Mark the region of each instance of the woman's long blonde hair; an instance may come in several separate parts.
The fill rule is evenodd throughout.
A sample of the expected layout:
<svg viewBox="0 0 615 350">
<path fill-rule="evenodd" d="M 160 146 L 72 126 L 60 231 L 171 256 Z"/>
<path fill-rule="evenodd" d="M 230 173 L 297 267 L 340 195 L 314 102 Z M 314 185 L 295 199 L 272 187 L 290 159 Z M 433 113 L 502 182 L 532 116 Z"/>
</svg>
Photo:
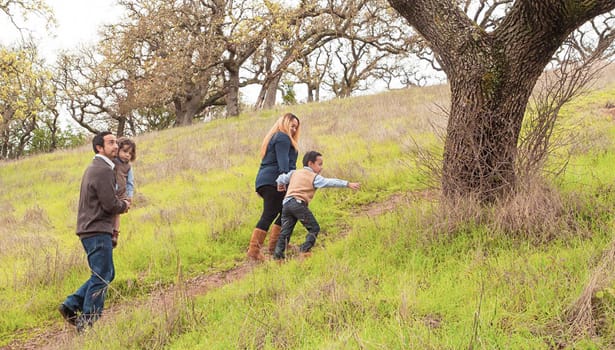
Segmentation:
<svg viewBox="0 0 615 350">
<path fill-rule="evenodd" d="M 287 113 L 279 118 L 273 126 L 266 135 L 261 146 L 261 159 L 266 155 L 267 147 L 273 135 L 277 132 L 282 132 L 288 135 L 290 139 L 293 148 L 298 151 L 298 142 L 300 134 L 300 121 L 293 113 Z M 298 124 L 296 131 L 294 135 L 291 134 L 291 125 L 293 120 L 297 120 Z"/>
</svg>

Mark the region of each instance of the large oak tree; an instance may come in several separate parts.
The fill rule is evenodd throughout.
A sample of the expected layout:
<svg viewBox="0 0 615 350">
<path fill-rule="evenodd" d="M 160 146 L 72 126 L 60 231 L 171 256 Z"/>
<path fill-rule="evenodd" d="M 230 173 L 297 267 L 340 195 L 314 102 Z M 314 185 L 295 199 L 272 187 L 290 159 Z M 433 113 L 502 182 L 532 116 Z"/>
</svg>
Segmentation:
<svg viewBox="0 0 615 350">
<path fill-rule="evenodd" d="M 526 0 L 506 1 L 505 15 L 485 26 L 478 24 L 491 16 L 469 18 L 463 7 L 471 1 L 414 0 L 389 0 L 392 6 L 421 34 L 435 54 L 450 83 L 451 95 L 450 113 L 444 150 L 444 156 L 442 185 L 444 194 L 449 198 L 477 193 L 485 201 L 493 200 L 515 189 L 516 177 L 514 165 L 517 154 L 517 144 L 526 107 L 535 84 L 556 51 L 573 31 L 587 21 L 615 8 L 615 0 L 572 1 L 556 0 Z M 476 1 L 475 6 L 485 5 L 486 1 Z"/>
</svg>

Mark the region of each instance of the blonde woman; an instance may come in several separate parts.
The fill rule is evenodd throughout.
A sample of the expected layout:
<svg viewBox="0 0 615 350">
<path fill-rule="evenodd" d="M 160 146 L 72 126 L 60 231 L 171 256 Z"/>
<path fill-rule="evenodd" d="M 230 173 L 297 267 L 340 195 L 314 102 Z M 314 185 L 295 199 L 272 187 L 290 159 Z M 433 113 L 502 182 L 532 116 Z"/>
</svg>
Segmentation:
<svg viewBox="0 0 615 350">
<path fill-rule="evenodd" d="M 287 113 L 279 118 L 264 138 L 261 148 L 261 162 L 255 183 L 256 191 L 263 200 L 263 209 L 260 219 L 253 231 L 250 241 L 247 256 L 251 259 L 257 261 L 266 260 L 260 250 L 271 225 L 271 230 L 268 247 L 270 254 L 274 251 L 281 229 L 281 218 L 282 204 L 285 194 L 284 188 L 278 189 L 276 179 L 280 175 L 296 169 L 296 163 L 298 156 L 298 143 L 300 132 L 300 120 L 292 113 Z"/>
</svg>

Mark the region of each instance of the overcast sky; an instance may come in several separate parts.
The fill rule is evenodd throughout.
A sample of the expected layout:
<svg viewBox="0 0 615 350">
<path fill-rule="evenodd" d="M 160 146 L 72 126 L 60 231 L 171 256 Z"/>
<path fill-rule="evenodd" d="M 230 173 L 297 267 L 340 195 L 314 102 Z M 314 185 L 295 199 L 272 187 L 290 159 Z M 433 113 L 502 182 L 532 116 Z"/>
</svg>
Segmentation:
<svg viewBox="0 0 615 350">
<path fill-rule="evenodd" d="M 57 22 L 57 27 L 46 30 L 44 21 L 36 16 L 32 16 L 26 21 L 18 19 L 20 26 L 31 30 L 39 47 L 40 55 L 53 62 L 58 51 L 75 49 L 78 45 L 93 43 L 97 38 L 97 32 L 100 26 L 117 20 L 121 15 L 123 9 L 115 4 L 116 0 L 46 0 L 47 4 L 53 8 Z M 13 45 L 19 37 L 19 33 L 2 12 L 0 18 L 0 43 L 4 45 Z"/>
</svg>

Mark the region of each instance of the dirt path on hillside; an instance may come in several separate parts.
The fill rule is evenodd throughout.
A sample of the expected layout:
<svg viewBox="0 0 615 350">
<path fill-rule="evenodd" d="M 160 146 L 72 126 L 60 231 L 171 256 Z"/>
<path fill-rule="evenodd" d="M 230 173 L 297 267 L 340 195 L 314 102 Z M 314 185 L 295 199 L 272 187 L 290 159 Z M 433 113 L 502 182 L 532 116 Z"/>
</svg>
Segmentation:
<svg viewBox="0 0 615 350">
<path fill-rule="evenodd" d="M 170 300 L 174 300 L 177 295 L 181 295 L 190 298 L 207 293 L 210 290 L 218 288 L 238 280 L 242 278 L 259 265 L 247 261 L 228 270 L 211 274 L 198 276 L 194 278 L 184 281 L 181 285 L 173 285 L 163 289 L 152 292 L 146 301 L 140 301 L 128 300 L 114 305 L 106 309 L 100 322 L 109 322 L 114 319 L 129 303 L 133 308 L 140 305 L 148 305 L 154 309 L 158 305 L 168 305 Z M 32 329 L 21 332 L 24 338 L 28 338 L 25 342 L 16 341 L 0 349 L 5 350 L 26 350 L 43 349 L 47 350 L 58 349 L 65 349 L 77 334 L 74 327 L 66 323 L 59 325 L 54 324 L 51 328 L 37 329 Z M 31 334 L 37 334 L 32 337 Z"/>
<path fill-rule="evenodd" d="M 101 322 L 110 322 L 130 303 L 132 308 L 136 305 L 147 305 L 158 306 L 167 305 L 169 300 L 173 300 L 178 295 L 192 298 L 206 293 L 211 290 L 220 288 L 225 285 L 242 279 L 255 269 L 259 268 L 259 264 L 245 261 L 240 264 L 228 270 L 211 274 L 201 275 L 185 281 L 179 285 L 173 285 L 163 289 L 152 292 L 146 301 L 127 300 L 114 305 L 105 310 Z M 65 323 L 59 325 L 55 324 L 48 328 L 32 329 L 21 332 L 26 341 L 15 341 L 8 345 L 1 348 L 1 350 L 28 350 L 41 349 L 50 350 L 66 348 L 77 334 L 74 327 Z M 395 194 L 381 202 L 375 202 L 361 207 L 355 212 L 354 216 L 362 216 L 375 217 L 391 211 L 400 205 L 408 204 L 416 199 L 433 200 L 437 199 L 437 193 L 432 191 L 422 191 L 409 193 Z M 349 230 L 343 230 L 339 238 L 343 238 L 349 234 Z"/>
</svg>

